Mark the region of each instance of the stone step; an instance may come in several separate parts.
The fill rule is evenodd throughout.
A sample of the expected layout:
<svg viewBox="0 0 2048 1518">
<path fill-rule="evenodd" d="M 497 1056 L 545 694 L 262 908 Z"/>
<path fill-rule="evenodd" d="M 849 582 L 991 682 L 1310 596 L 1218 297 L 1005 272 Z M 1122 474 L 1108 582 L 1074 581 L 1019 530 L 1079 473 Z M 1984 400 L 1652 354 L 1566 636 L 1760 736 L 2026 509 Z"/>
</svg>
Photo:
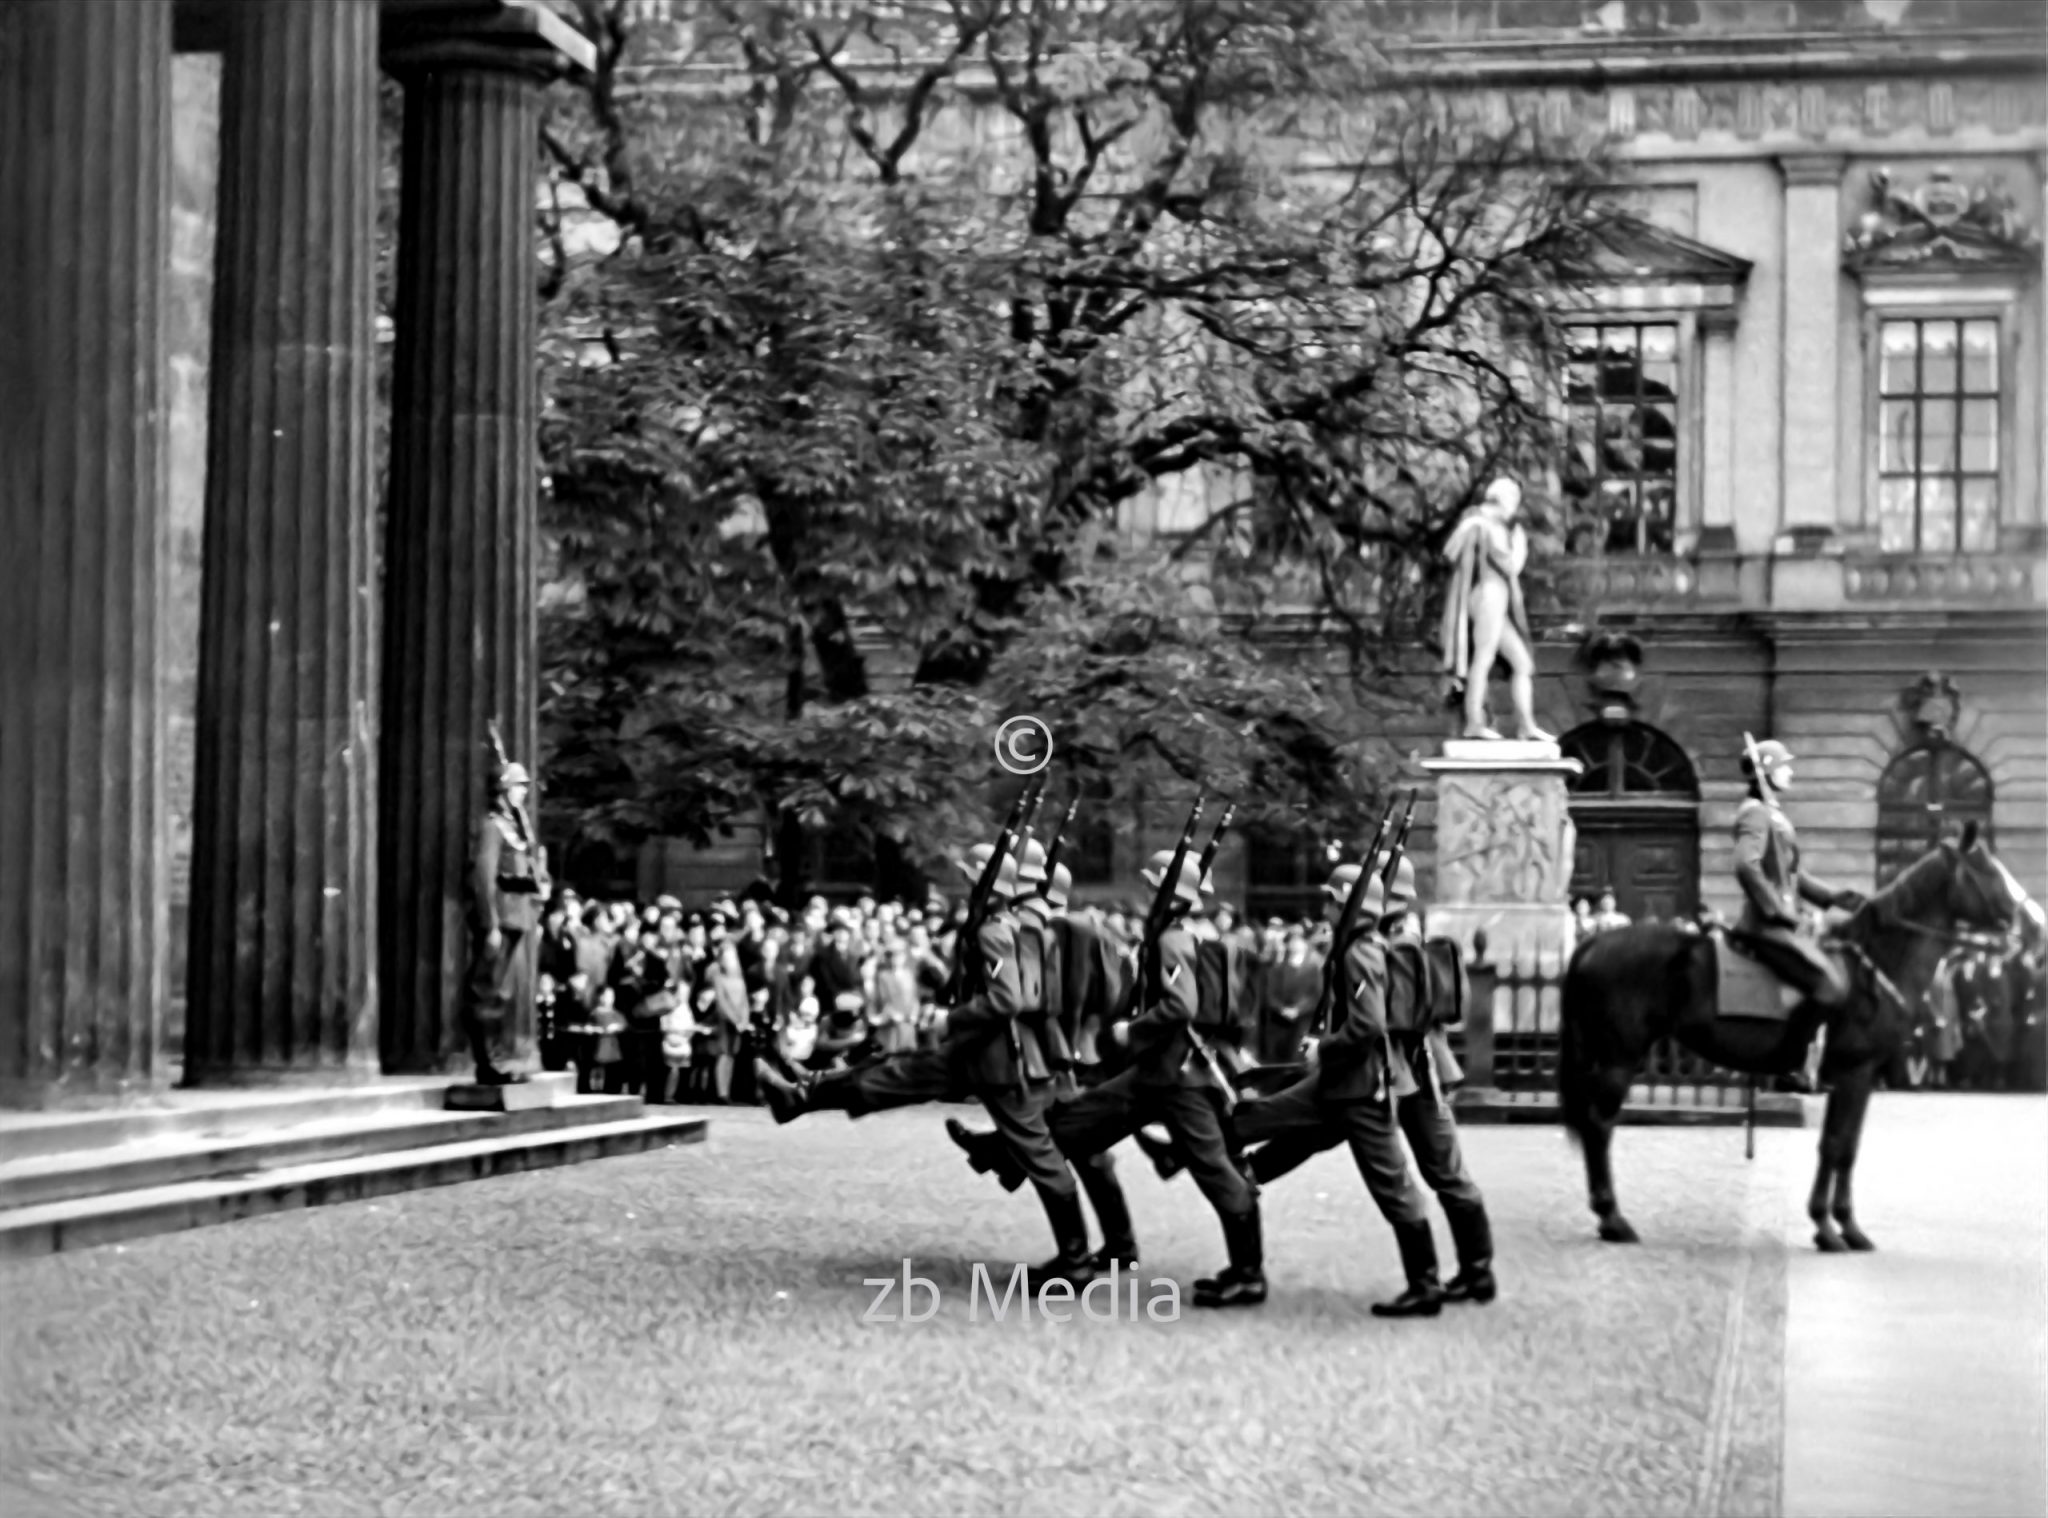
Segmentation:
<svg viewBox="0 0 2048 1518">
<path fill-rule="evenodd" d="M 157 1094 L 146 1105 L 82 1112 L 0 1114 L 0 1158 L 8 1162 L 177 1137 L 229 1138 L 336 1120 L 368 1120 L 381 1113 L 439 1111 L 445 1106 L 449 1089 L 460 1082 L 456 1076 L 383 1077 L 360 1084 L 250 1090 L 218 1089 L 175 1089 Z"/>
<path fill-rule="evenodd" d="M 206 1180 L 243 1177 L 287 1167 L 629 1119 L 646 1115 L 643 1103 L 636 1097 L 571 1096 L 552 1105 L 507 1113 L 409 1110 L 379 1111 L 228 1137 L 176 1133 L 106 1148 L 94 1148 L 0 1163 L 0 1211 Z"/>
<path fill-rule="evenodd" d="M 640 1152 L 677 1143 L 701 1142 L 707 1127 L 705 1119 L 665 1114 L 516 1134 L 279 1168 L 248 1178 L 202 1180 L 0 1211 L 0 1258 L 50 1254 L 302 1208 L 376 1198 L 413 1190 Z"/>
</svg>

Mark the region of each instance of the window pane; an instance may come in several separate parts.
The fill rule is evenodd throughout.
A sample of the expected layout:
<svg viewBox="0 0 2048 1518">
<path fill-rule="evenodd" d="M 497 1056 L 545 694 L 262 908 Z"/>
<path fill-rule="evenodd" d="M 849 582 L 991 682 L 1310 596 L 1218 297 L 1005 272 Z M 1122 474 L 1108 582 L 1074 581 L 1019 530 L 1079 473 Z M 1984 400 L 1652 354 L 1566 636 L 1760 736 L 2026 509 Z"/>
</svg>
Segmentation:
<svg viewBox="0 0 2048 1518">
<path fill-rule="evenodd" d="M 1642 486 L 1642 513 L 1645 527 L 1646 547 L 1649 552 L 1668 553 L 1672 551 L 1675 510 L 1675 485 L 1670 482 L 1652 482 Z"/>
<path fill-rule="evenodd" d="M 1671 325 L 1653 325 L 1642 328 L 1641 346 L 1644 363 L 1674 363 L 1677 355 L 1677 328 Z"/>
<path fill-rule="evenodd" d="M 1965 479 L 1962 488 L 1962 547 L 1964 552 L 1993 552 L 1996 548 L 1997 482 L 1988 478 Z"/>
<path fill-rule="evenodd" d="M 1675 362 L 1644 362 L 1641 383 L 1643 394 L 1647 397 L 1657 399 L 1675 399 L 1677 391 L 1677 366 Z"/>
<path fill-rule="evenodd" d="M 1602 419 L 1603 439 L 1603 471 L 1610 474 L 1635 474 L 1641 467 L 1642 450 L 1638 427 L 1638 418 L 1633 408 L 1625 405 L 1609 405 L 1604 410 Z"/>
<path fill-rule="evenodd" d="M 1921 433 L 1920 468 L 1927 473 L 1952 472 L 1956 466 L 1956 405 L 1955 401 L 1929 400 L 1921 403 Z"/>
<path fill-rule="evenodd" d="M 1669 405 L 1644 406 L 1641 416 L 1640 426 L 1644 441 L 1642 469 L 1644 473 L 1669 476 L 1675 473 L 1677 442 L 1675 408 Z"/>
<path fill-rule="evenodd" d="M 1918 422 L 1915 403 L 1908 399 L 1886 399 L 1880 403 L 1880 470 L 1885 473 L 1912 473 L 1916 467 Z"/>
<path fill-rule="evenodd" d="M 1635 488 L 1632 481 L 1611 479 L 1603 482 L 1600 498 L 1600 511 L 1609 523 L 1607 546 L 1609 552 L 1632 553 L 1638 551 L 1638 530 L 1635 506 Z"/>
<path fill-rule="evenodd" d="M 1951 479 L 1929 477 L 1921 481 L 1921 512 L 1920 551 L 1928 553 L 1953 552 L 1956 546 L 1957 495 L 1955 482 Z"/>
<path fill-rule="evenodd" d="M 1592 363 L 1572 362 L 1568 370 L 1568 394 L 1573 401 L 1587 400 L 1594 397 L 1598 380 L 1598 367 Z"/>
<path fill-rule="evenodd" d="M 1916 387 L 1917 329 L 1913 322 L 1885 322 L 1881 336 L 1881 391 L 1888 395 L 1912 394 Z"/>
<path fill-rule="evenodd" d="M 1962 468 L 1968 472 L 1990 473 L 1996 470 L 1998 445 L 1998 403 L 1994 400 L 1974 400 L 1963 403 Z"/>
<path fill-rule="evenodd" d="M 1637 350 L 1637 329 L 1632 326 L 1603 328 L 1601 335 L 1602 347 L 1609 356 L 1627 356 L 1632 360 Z"/>
<path fill-rule="evenodd" d="M 1966 323 L 1963 330 L 1963 390 L 1977 394 L 1993 394 L 1998 390 L 1998 327 L 1995 321 L 1979 320 Z"/>
<path fill-rule="evenodd" d="M 1930 321 L 1922 324 L 1922 364 L 1920 388 L 1923 394 L 1939 394 L 1953 392 L 1957 385 L 1957 323 L 1950 321 Z"/>
<path fill-rule="evenodd" d="M 1909 478 L 1881 480 L 1879 504 L 1880 550 L 1885 553 L 1903 553 L 1912 551 L 1913 547 L 1916 480 Z"/>
<path fill-rule="evenodd" d="M 1599 336 L 1597 327 L 1577 326 L 1569 330 L 1569 356 L 1573 362 L 1596 363 L 1599 353 Z"/>
</svg>

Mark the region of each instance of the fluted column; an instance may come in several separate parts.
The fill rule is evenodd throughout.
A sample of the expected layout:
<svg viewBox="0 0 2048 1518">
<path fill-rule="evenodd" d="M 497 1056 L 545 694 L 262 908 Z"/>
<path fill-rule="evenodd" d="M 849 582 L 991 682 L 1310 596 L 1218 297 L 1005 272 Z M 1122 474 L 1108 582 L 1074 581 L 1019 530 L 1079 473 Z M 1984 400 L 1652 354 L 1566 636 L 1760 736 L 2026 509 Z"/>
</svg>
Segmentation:
<svg viewBox="0 0 2048 1518">
<path fill-rule="evenodd" d="M 395 64 L 405 82 L 397 330 L 387 531 L 381 719 L 379 869 L 384 888 L 380 933 L 381 1045 L 386 1071 L 433 1070 L 450 1063 L 463 1047 L 460 994 L 466 950 L 464 904 L 474 825 L 489 800 L 488 722 L 496 717 L 511 755 L 533 764 L 537 690 L 535 552 L 537 497 L 536 264 L 533 225 L 540 81 L 510 59 L 500 68 L 483 48 L 473 46 Z M 514 1042 L 531 1046 L 531 1004 L 511 1011 Z"/>
<path fill-rule="evenodd" d="M 376 1072 L 373 451 L 377 101 L 376 0 L 258 0 L 228 13 L 222 85 L 220 206 L 209 419 L 186 1058 L 187 1083 Z"/>
<path fill-rule="evenodd" d="M 0 9 L 0 230 L 4 391 L 0 389 L 1 523 L 10 570 L 0 644 L 0 1099 L 22 1106 L 146 1087 L 159 1076 L 158 1037 L 166 984 L 167 904 L 163 714 L 158 678 L 169 545 L 163 299 L 169 247 L 172 17 L 169 0 L 37 0 Z"/>
</svg>

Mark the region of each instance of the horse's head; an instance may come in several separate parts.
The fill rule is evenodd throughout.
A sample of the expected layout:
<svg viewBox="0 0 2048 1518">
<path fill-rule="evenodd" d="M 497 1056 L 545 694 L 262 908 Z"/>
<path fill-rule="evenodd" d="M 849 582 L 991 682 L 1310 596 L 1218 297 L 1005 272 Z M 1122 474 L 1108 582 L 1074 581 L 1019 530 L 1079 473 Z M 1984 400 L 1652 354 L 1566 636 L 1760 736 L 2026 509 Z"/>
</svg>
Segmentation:
<svg viewBox="0 0 2048 1518">
<path fill-rule="evenodd" d="M 1977 822 L 1967 823 L 1959 840 L 1944 842 L 1938 847 L 1946 867 L 1939 905 L 1959 928 L 2003 936 L 2013 930 L 2027 896 L 1980 836 Z"/>
</svg>

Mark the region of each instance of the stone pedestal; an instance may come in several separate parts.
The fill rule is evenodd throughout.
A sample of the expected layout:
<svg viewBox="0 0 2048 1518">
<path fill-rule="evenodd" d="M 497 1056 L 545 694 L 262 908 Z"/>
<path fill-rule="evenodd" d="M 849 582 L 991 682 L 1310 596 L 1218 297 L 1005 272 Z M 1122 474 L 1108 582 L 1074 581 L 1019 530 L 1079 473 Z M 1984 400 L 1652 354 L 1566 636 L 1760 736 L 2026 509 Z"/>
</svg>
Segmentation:
<svg viewBox="0 0 2048 1518">
<path fill-rule="evenodd" d="M 1579 761 L 1564 759 L 1555 743 L 1484 740 L 1447 741 L 1443 757 L 1422 762 L 1437 781 L 1436 841 L 1437 871 L 1436 899 L 1427 912 L 1427 931 L 1456 939 L 1471 956 L 1474 934 L 1485 931 L 1487 962 L 1498 966 L 1523 965 L 1568 953 L 1574 934 L 1569 895 L 1577 839 L 1568 808 L 1567 779 L 1581 772 Z"/>
<path fill-rule="evenodd" d="M 172 17 L 170 0 L 49 0 L 0 8 L 0 331 L 7 348 L 0 426 L 0 518 L 11 570 L 0 608 L 0 1102 L 26 1106 L 126 1093 L 154 1084 L 169 955 L 162 659 L 168 553 L 164 283 L 169 263 Z"/>
<path fill-rule="evenodd" d="M 372 537 L 378 10 L 370 0 L 258 0 L 226 17 L 217 280 L 214 303 L 185 1075 L 190 1084 L 377 1072 L 374 886 L 375 776 Z"/>
<path fill-rule="evenodd" d="M 446 1109 L 454 1111 L 507 1112 L 562 1106 L 574 1094 L 575 1078 L 573 1074 L 547 1073 L 532 1076 L 528 1081 L 513 1085 L 495 1086 L 464 1084 L 450 1086 L 446 1096 Z"/>
</svg>

